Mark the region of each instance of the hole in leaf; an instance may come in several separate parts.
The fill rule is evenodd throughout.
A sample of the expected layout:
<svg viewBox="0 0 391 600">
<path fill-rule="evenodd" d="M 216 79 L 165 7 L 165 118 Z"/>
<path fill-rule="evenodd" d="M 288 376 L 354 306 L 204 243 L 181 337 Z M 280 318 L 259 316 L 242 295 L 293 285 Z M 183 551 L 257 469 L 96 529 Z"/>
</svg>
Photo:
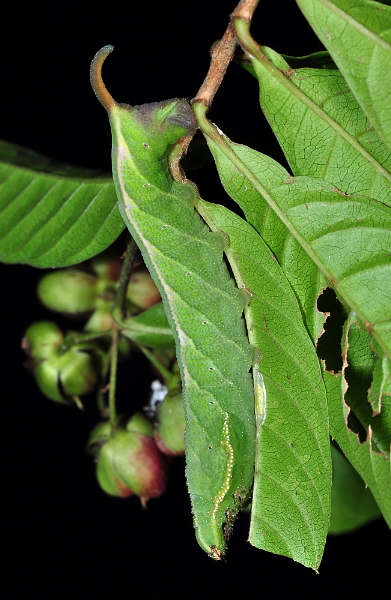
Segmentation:
<svg viewBox="0 0 391 600">
<path fill-rule="evenodd" d="M 320 312 L 329 313 L 324 326 L 324 331 L 317 342 L 317 353 L 319 357 L 325 361 L 327 371 L 341 372 L 342 366 L 341 341 L 343 324 L 346 318 L 343 306 L 337 297 L 333 289 L 327 287 L 318 298 L 317 307 Z"/>
<path fill-rule="evenodd" d="M 363 425 L 360 422 L 352 410 L 349 412 L 348 419 L 348 427 L 353 433 L 358 434 L 359 439 L 360 443 L 364 443 L 366 441 L 367 437 L 367 432 Z"/>
<path fill-rule="evenodd" d="M 345 401 L 351 409 L 348 420 L 348 425 L 351 430 L 358 434 L 361 442 L 366 440 L 366 430 L 369 424 L 377 429 L 372 413 L 372 407 L 368 398 L 368 392 L 372 383 L 373 373 L 376 363 L 376 356 L 372 351 L 370 346 L 371 340 L 370 334 L 357 322 L 351 323 L 347 333 L 348 337 L 347 364 L 344 374 L 345 379 L 348 385 L 345 395 Z"/>
</svg>

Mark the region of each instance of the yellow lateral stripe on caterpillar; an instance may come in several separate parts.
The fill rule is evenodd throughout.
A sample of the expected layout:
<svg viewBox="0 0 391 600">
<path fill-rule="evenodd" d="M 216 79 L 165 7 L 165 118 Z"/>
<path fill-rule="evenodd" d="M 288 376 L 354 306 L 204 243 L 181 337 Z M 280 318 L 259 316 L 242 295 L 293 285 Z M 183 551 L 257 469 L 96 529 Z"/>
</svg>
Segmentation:
<svg viewBox="0 0 391 600">
<path fill-rule="evenodd" d="M 223 439 L 221 443 L 225 448 L 227 455 L 227 461 L 225 478 L 222 486 L 219 492 L 214 499 L 214 505 L 212 513 L 212 517 L 215 519 L 219 507 L 222 501 L 225 497 L 229 490 L 232 476 L 232 472 L 234 463 L 234 451 L 232 446 L 230 443 L 230 438 L 228 421 L 229 417 L 228 413 L 226 411 L 223 427 Z"/>
</svg>

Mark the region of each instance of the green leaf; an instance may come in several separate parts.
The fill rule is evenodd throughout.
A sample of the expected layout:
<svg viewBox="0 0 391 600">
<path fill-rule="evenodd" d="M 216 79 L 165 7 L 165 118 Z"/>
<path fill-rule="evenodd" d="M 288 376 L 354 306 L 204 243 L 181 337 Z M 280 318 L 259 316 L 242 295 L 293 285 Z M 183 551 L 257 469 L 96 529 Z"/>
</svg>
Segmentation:
<svg viewBox="0 0 391 600">
<path fill-rule="evenodd" d="M 117 205 L 117 200 L 112 179 L 96 171 L 79 169 L 56 163 L 45 157 L 13 144 L 0 141 L 0 260 L 10 263 L 25 263 L 38 267 L 59 267 L 76 264 L 98 254 L 111 244 L 120 234 L 124 227 Z"/>
<path fill-rule="evenodd" d="M 283 54 L 279 55 L 271 49 L 265 46 L 262 46 L 262 51 L 272 60 L 273 57 L 280 57 L 282 60 L 282 68 L 289 70 L 289 66 L 294 69 L 305 68 L 332 69 L 337 69 L 337 67 L 330 55 L 329 52 L 321 51 L 307 55 L 298 57 Z M 236 51 L 233 61 L 245 69 L 256 78 L 256 73 L 251 61 L 247 55 Z"/>
<path fill-rule="evenodd" d="M 262 239 L 248 223 L 222 206 L 210 204 L 200 200 L 195 205 L 213 231 L 222 232 L 230 240 L 225 252 L 239 287 L 247 290 L 251 295 L 250 305 L 244 310 L 250 342 L 260 351 L 259 364 L 253 367 L 255 383 L 257 426 L 256 461 L 249 541 L 253 545 L 268 551 L 284 555 L 315 569 L 319 566 L 329 525 L 331 473 L 327 403 L 321 372 L 314 346 L 303 324 L 302 317 L 296 298 L 280 266 Z"/>
<path fill-rule="evenodd" d="M 391 16 L 391 8 L 369 0 L 298 0 L 299 6 L 322 42 L 329 51 L 347 82 L 355 97 L 379 136 L 391 151 L 391 119 L 389 102 L 391 94 Z"/>
<path fill-rule="evenodd" d="M 294 174 L 324 178 L 344 193 L 366 195 L 391 206 L 391 156 L 389 150 L 380 140 L 349 89 L 342 75 L 337 70 L 311 69 L 287 70 L 282 63 L 282 57 L 269 49 L 267 57 L 249 35 L 247 24 L 237 20 L 236 28 L 241 43 L 252 56 L 252 64 L 260 84 L 260 100 L 261 106 L 285 154 Z"/>
<path fill-rule="evenodd" d="M 344 395 L 344 399 L 366 432 L 371 426 L 372 438 L 378 449 L 389 456 L 391 445 L 391 409 L 390 397 L 383 394 L 388 392 L 391 381 L 387 368 L 389 364 L 388 360 L 382 356 L 381 349 L 378 349 L 378 357 L 371 351 L 371 337 L 369 333 L 359 321 L 353 312 L 345 322 L 342 339 L 342 349 L 343 365 L 342 374 L 346 383 L 346 391 Z M 376 391 L 375 412 L 370 402 L 373 397 Z"/>
<path fill-rule="evenodd" d="M 231 198 L 236 201 L 243 211 L 247 220 L 261 235 L 276 257 L 295 292 L 300 305 L 307 328 L 313 341 L 317 339 L 323 328 L 324 317 L 317 309 L 317 299 L 321 290 L 327 283 L 326 279 L 275 212 L 269 205 L 260 192 L 243 174 L 235 159 L 225 152 L 220 144 L 220 137 L 216 137 L 216 131 L 206 124 L 200 121 L 201 128 L 206 135 L 208 144 L 214 157 L 221 181 L 225 189 Z M 266 182 L 271 188 L 277 187 L 281 181 L 290 181 L 290 175 L 285 168 L 269 157 L 242 145 L 232 143 L 224 136 L 225 143 L 234 150 L 236 156 L 245 164 L 249 165 L 252 171 L 258 180 Z"/>
<path fill-rule="evenodd" d="M 232 170 L 236 170 L 241 180 L 241 187 L 234 187 L 232 197 L 247 214 L 250 194 L 255 196 L 254 188 L 263 199 L 258 216 L 256 216 L 257 206 L 253 205 L 251 222 L 258 223 L 268 216 L 265 212 L 265 201 L 277 218 L 302 247 L 308 258 L 333 286 L 344 301 L 359 317 L 378 342 L 387 357 L 391 359 L 391 212 L 388 207 L 369 198 L 344 195 L 327 182 L 307 177 L 283 177 L 282 168 L 270 159 L 243 146 L 232 143 L 203 117 L 204 108 L 199 103 L 195 108 L 201 128 L 206 136 L 212 152 L 219 155 L 219 161 L 233 164 L 230 169 L 218 169 L 224 185 L 228 192 L 233 186 L 227 178 Z M 281 253 L 280 244 L 284 245 L 287 233 L 281 231 L 281 226 L 277 226 L 277 242 L 265 238 L 278 260 Z M 306 285 L 310 284 L 316 289 L 318 281 L 309 279 L 305 270 Z M 300 263 L 291 269 L 296 269 L 296 279 L 302 275 Z M 295 290 L 294 283 L 287 272 L 288 278 Z"/>
<path fill-rule="evenodd" d="M 346 457 L 371 491 L 377 504 L 389 526 L 391 527 L 391 480 L 390 457 L 382 453 L 375 452 L 372 446 L 372 432 L 369 428 L 367 440 L 361 444 L 357 434 L 348 429 L 347 422 L 349 409 L 343 400 L 344 382 L 341 373 L 337 376 L 325 371 L 323 375 L 326 386 L 329 408 L 330 430 L 332 436 L 336 441 Z"/>
<path fill-rule="evenodd" d="M 369 488 L 366 487 L 362 479 L 340 452 L 332 445 L 331 447 L 332 463 L 333 481 L 331 497 L 331 517 L 329 533 L 334 534 L 348 533 L 360 527 L 381 516 L 381 513 Z"/>
<path fill-rule="evenodd" d="M 390 407 L 391 391 L 391 362 L 382 354 L 381 349 L 378 349 L 376 345 L 373 344 L 375 347 L 377 358 L 373 373 L 373 380 L 372 385 L 369 391 L 369 398 L 373 411 L 377 413 L 383 412 L 386 405 Z"/>
<path fill-rule="evenodd" d="M 297 57 L 283 54 L 282 56 L 289 66 L 295 69 L 302 68 L 334 69 L 337 69 L 337 67 L 329 53 L 325 51 L 320 51 L 308 55 Z"/>
<path fill-rule="evenodd" d="M 140 343 L 152 348 L 166 348 L 173 347 L 175 342 L 173 336 L 172 331 L 168 323 L 162 302 L 160 302 L 136 316 L 130 317 L 122 320 L 119 309 L 113 312 L 113 317 L 122 328 L 122 334 L 126 337 L 132 340 Z"/>
</svg>

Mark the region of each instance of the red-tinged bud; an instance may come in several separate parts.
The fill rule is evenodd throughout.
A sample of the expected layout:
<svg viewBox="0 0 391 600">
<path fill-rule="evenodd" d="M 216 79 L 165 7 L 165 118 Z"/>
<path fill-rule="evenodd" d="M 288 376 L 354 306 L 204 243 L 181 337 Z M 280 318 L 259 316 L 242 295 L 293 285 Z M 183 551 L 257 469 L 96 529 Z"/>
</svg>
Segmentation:
<svg viewBox="0 0 391 600">
<path fill-rule="evenodd" d="M 136 414 L 127 425 L 125 430 L 119 431 L 100 448 L 97 464 L 97 479 L 102 489 L 107 493 L 115 496 L 126 497 L 134 494 L 140 497 L 143 507 L 148 499 L 160 496 L 165 491 L 167 480 L 167 465 L 164 457 L 159 451 L 151 434 L 151 427 L 148 421 L 140 414 Z M 150 431 L 144 434 L 143 431 Z"/>
<path fill-rule="evenodd" d="M 58 270 L 44 276 L 39 282 L 37 290 L 37 294 L 41 302 L 48 308 L 54 311 L 71 314 L 75 314 L 89 312 L 95 308 L 99 293 L 98 284 L 98 277 L 76 269 L 71 268 L 69 269 Z"/>
<path fill-rule="evenodd" d="M 154 432 L 154 437 L 157 445 L 161 452 L 170 455 L 184 455 L 185 449 L 184 445 L 185 417 L 181 393 L 174 396 L 167 395 L 164 399 L 158 406 L 156 412 L 156 422 Z"/>
<path fill-rule="evenodd" d="M 144 270 L 139 271 L 134 271 L 131 276 L 127 292 L 127 300 L 137 307 L 144 310 L 161 301 L 160 294 L 148 271 Z"/>
<path fill-rule="evenodd" d="M 33 363 L 36 364 L 40 361 L 49 357 L 62 342 L 63 340 L 63 336 L 62 332 L 56 323 L 48 321 L 40 321 L 35 323 L 34 323 L 26 330 L 25 335 L 22 341 L 22 347 L 31 358 Z"/>
<path fill-rule="evenodd" d="M 108 248 L 107 250 L 96 256 L 91 259 L 90 262 L 94 270 L 100 278 L 110 282 L 116 282 L 119 278 L 122 266 L 122 261 L 117 252 L 112 249 L 113 248 Z"/>
</svg>

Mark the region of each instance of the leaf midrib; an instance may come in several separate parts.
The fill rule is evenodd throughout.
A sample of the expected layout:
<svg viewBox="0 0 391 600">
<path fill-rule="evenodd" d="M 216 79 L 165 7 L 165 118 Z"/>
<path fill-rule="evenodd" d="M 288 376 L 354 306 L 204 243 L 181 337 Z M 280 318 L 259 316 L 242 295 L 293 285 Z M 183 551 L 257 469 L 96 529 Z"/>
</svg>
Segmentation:
<svg viewBox="0 0 391 600">
<path fill-rule="evenodd" d="M 391 53 L 391 45 L 378 34 L 368 28 L 363 24 L 346 12 L 340 8 L 333 2 L 330 0 L 317 0 L 326 7 L 333 13 L 346 23 L 355 29 L 373 42 L 377 46 L 379 46 Z"/>
<path fill-rule="evenodd" d="M 251 46 L 251 53 L 261 65 L 293 95 L 306 106 L 308 110 L 312 110 L 320 118 L 343 139 L 358 152 L 362 155 L 365 160 L 372 165 L 375 171 L 391 182 L 391 173 L 386 170 L 359 142 L 355 137 L 350 134 L 294 84 L 287 75 L 283 74 L 273 63 L 264 59 L 261 53 L 252 39 L 248 31 L 248 24 L 238 20 L 235 24 L 238 31 L 244 30 L 244 34 L 246 41 L 246 45 Z"/>
</svg>

